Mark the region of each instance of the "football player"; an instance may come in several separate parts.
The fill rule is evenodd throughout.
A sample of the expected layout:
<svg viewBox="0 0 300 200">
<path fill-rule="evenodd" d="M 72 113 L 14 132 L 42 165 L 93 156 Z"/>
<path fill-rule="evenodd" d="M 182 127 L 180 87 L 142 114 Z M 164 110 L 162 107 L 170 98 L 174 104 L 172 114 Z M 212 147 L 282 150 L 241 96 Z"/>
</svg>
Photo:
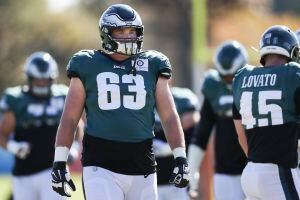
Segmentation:
<svg viewBox="0 0 300 200">
<path fill-rule="evenodd" d="M 171 66 L 167 57 L 156 51 L 142 51 L 144 28 L 139 14 L 130 6 L 122 4 L 116 4 L 107 8 L 103 13 L 99 21 L 99 27 L 103 50 L 81 50 L 71 58 L 67 67 L 67 73 L 71 81 L 66 103 L 57 135 L 55 155 L 52 176 L 52 188 L 61 195 L 71 196 L 64 186 L 68 185 L 75 191 L 75 186 L 66 168 L 66 162 L 76 126 L 84 108 L 85 108 L 87 121 L 83 143 L 83 153 L 82 157 L 84 193 L 87 200 L 109 199 L 120 200 L 126 199 L 128 200 L 157 199 L 157 194 L 155 160 L 152 148 L 154 113 L 155 105 L 159 114 L 166 132 L 166 137 L 171 147 L 175 160 L 175 167 L 170 180 L 177 187 L 186 187 L 189 181 L 188 176 L 189 170 L 186 159 L 184 135 L 168 84 L 171 74 Z"/>
<path fill-rule="evenodd" d="M 178 188 L 174 188 L 169 182 L 169 178 L 172 173 L 174 162 L 173 164 L 173 159 L 172 152 L 169 145 L 166 140 L 163 129 L 161 125 L 159 117 L 156 114 L 155 119 L 155 127 L 154 131 L 155 135 L 155 138 L 153 142 L 154 153 L 156 158 L 157 164 L 157 172 L 158 194 L 158 200 L 183 200 L 188 199 L 188 197 L 186 189 Z M 188 145 L 195 125 L 196 125 L 200 118 L 200 115 L 198 109 L 199 104 L 197 96 L 188 88 L 172 87 L 171 90 L 178 113 L 180 117 L 182 126 L 184 131 L 186 145 Z"/>
<path fill-rule="evenodd" d="M 60 84 L 55 84 L 54 82 L 58 75 L 58 71 L 56 62 L 50 54 L 45 52 L 35 52 L 27 58 L 24 66 L 24 70 L 27 77 L 28 85 L 7 88 L 0 103 L 0 108 L 3 113 L 0 123 L 0 145 L 15 155 L 16 160 L 13 170 L 13 195 L 15 200 L 44 200 L 63 199 L 51 190 L 51 184 L 49 181 L 54 154 L 55 137 L 61 115 L 63 110 L 64 102 L 68 90 L 67 86 Z M 82 126 L 78 127 L 79 136 L 83 131 Z M 78 147 L 71 150 L 75 152 Z"/>
<path fill-rule="evenodd" d="M 214 60 L 216 69 L 209 70 L 206 74 L 202 88 L 202 93 L 204 97 L 204 101 L 201 110 L 201 118 L 195 131 L 190 145 L 188 158 L 190 165 L 191 171 L 190 194 L 192 195 L 198 187 L 198 171 L 200 163 L 202 162 L 213 127 L 215 127 L 215 136 L 214 140 L 215 154 L 214 192 L 216 200 L 239 200 L 245 198 L 240 183 L 240 176 L 246 164 L 246 158 L 238 142 L 237 136 L 232 118 L 232 105 L 233 101 L 232 90 L 232 80 L 236 71 L 247 63 L 247 53 L 242 44 L 236 41 L 224 41 L 217 49 Z"/>
<path fill-rule="evenodd" d="M 276 25 L 267 29 L 262 35 L 260 42 L 260 62 L 263 67 L 258 67 L 247 65 L 239 71 L 234 79 L 233 86 L 234 105 L 233 106 L 233 116 L 240 143 L 245 153 L 248 157 L 248 162 L 242 174 L 241 183 L 247 199 L 270 199 L 274 200 L 291 199 L 299 199 L 300 185 L 299 178 L 297 172 L 297 140 L 299 133 L 299 125 L 300 97 L 300 66 L 297 62 L 299 61 L 299 43 L 295 34 L 288 27 L 280 25 Z"/>
</svg>

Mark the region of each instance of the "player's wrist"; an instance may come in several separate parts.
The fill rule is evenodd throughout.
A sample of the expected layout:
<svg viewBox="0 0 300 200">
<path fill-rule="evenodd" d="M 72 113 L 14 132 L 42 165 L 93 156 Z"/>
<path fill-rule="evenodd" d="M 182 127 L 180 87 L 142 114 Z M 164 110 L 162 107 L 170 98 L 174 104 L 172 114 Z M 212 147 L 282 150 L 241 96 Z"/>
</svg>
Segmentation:
<svg viewBox="0 0 300 200">
<path fill-rule="evenodd" d="M 53 168 L 54 170 L 59 169 L 66 169 L 66 162 L 61 161 L 57 161 L 53 163 Z"/>
<path fill-rule="evenodd" d="M 173 150 L 173 154 L 175 159 L 181 157 L 186 159 L 186 151 L 184 147 L 178 147 L 174 149 Z"/>
<path fill-rule="evenodd" d="M 70 150 L 68 147 L 64 146 L 59 146 L 55 148 L 54 162 L 67 162 L 68 157 Z"/>
</svg>

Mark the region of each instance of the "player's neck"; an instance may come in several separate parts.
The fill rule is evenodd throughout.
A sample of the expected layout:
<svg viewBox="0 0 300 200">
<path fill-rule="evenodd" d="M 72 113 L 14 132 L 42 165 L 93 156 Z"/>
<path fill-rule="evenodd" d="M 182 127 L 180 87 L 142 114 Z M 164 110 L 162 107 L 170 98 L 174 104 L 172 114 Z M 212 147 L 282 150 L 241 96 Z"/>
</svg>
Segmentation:
<svg viewBox="0 0 300 200">
<path fill-rule="evenodd" d="M 113 53 L 113 54 L 108 55 L 113 59 L 117 61 L 123 61 L 129 58 L 130 56 L 117 53 Z"/>
<path fill-rule="evenodd" d="M 267 59 L 266 60 L 265 67 L 281 66 L 286 64 L 287 63 L 287 59 L 279 57 L 271 57 Z"/>
</svg>

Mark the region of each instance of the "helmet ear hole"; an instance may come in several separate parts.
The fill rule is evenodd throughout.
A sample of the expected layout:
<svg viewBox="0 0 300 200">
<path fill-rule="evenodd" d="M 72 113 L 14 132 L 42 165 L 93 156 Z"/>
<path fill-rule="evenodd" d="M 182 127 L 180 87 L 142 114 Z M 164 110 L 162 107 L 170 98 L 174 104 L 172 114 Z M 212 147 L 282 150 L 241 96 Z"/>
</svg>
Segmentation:
<svg viewBox="0 0 300 200">
<path fill-rule="evenodd" d="M 300 51 L 299 47 L 295 47 L 292 51 L 291 59 L 296 62 L 299 62 L 300 60 L 300 52 L 298 51 Z"/>
</svg>

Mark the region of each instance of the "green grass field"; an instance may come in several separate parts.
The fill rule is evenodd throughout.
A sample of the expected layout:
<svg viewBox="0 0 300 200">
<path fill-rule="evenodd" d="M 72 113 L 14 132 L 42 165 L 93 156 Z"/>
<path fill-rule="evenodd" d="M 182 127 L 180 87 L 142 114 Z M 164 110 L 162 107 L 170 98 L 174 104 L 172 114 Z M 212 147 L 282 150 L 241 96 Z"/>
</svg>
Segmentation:
<svg viewBox="0 0 300 200">
<path fill-rule="evenodd" d="M 7 175 L 0 175 L 0 200 L 6 200 L 11 192 L 12 191 L 11 186 L 11 176 Z M 81 180 L 81 174 L 72 173 L 71 175 L 75 183 L 76 187 L 76 192 L 73 192 L 71 198 L 68 199 L 72 200 L 82 200 L 84 199 L 83 196 Z M 49 181 L 51 181 L 50 179 Z"/>
</svg>

